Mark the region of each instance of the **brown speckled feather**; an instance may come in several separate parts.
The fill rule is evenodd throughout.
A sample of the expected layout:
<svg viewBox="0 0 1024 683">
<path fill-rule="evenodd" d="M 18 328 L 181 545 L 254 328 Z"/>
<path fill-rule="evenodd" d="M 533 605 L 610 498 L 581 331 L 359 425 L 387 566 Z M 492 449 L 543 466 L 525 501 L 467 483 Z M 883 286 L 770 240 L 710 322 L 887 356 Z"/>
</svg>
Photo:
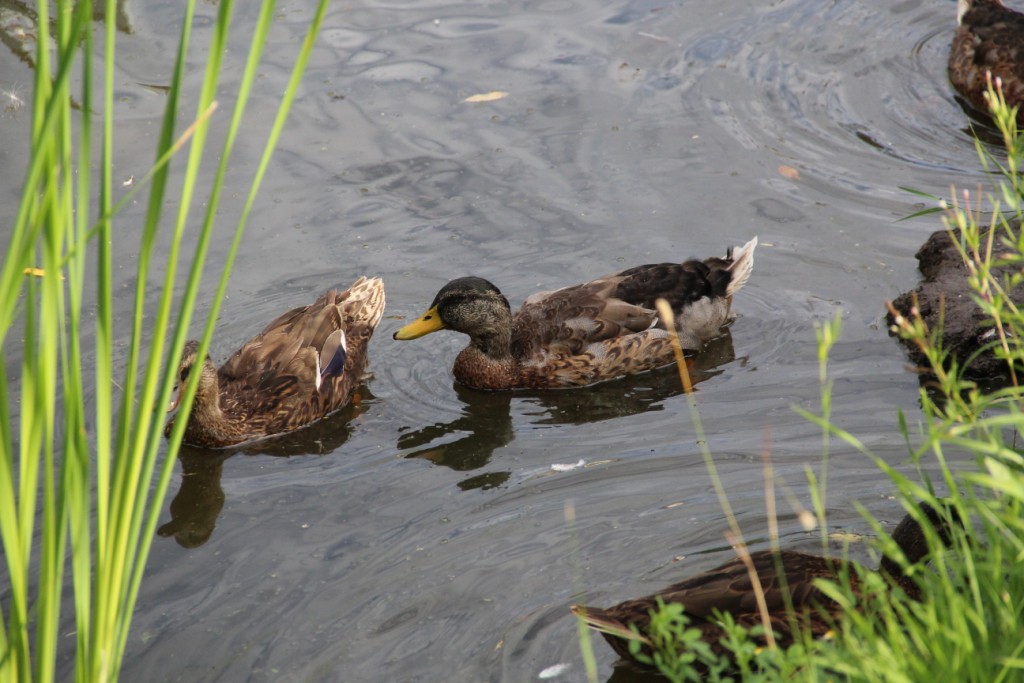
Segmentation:
<svg viewBox="0 0 1024 683">
<path fill-rule="evenodd" d="M 722 258 L 643 265 L 582 284 L 531 295 L 513 317 L 506 299 L 494 285 L 480 278 L 458 278 L 440 290 L 427 314 L 395 333 L 397 339 L 411 339 L 439 329 L 450 329 L 468 334 L 471 342 L 456 358 L 453 369 L 457 381 L 479 389 L 552 388 L 583 386 L 618 377 L 639 373 L 672 363 L 675 359 L 669 336 L 655 309 L 655 300 L 665 298 L 674 310 L 681 342 L 686 349 L 697 350 L 714 337 L 731 318 L 731 298 L 749 279 L 757 237 Z"/>
<path fill-rule="evenodd" d="M 729 320 L 731 296 L 727 291 L 731 274 L 732 260 L 714 258 L 709 260 L 643 265 L 584 284 L 530 297 L 513 318 L 511 353 L 521 364 L 520 385 L 539 387 L 579 385 L 646 371 L 675 361 L 671 340 L 655 310 L 655 300 L 665 298 L 676 312 L 684 348 L 697 350 Z M 698 312 L 713 308 L 709 323 L 704 323 Z"/>
<path fill-rule="evenodd" d="M 305 426 L 346 405 L 364 370 L 368 343 L 382 315 L 385 301 L 381 279 L 363 277 L 345 291 L 328 291 L 311 305 L 290 310 L 273 321 L 257 336 L 245 344 L 214 374 L 211 360 L 207 359 L 184 439 L 186 443 L 206 447 L 225 447 L 293 430 Z M 330 375 L 325 370 L 344 338 L 344 366 Z M 190 343 L 182 362 L 183 380 L 194 363 L 195 346 Z"/>
<path fill-rule="evenodd" d="M 750 628 L 763 624 L 749 572 L 742 560 L 736 558 L 713 569 L 686 579 L 646 597 L 626 601 L 606 609 L 575 605 L 570 610 L 593 628 L 600 631 L 614 651 L 626 659 L 633 659 L 628 649 L 632 624 L 640 633 L 643 651 L 651 654 L 645 636 L 658 601 L 681 604 L 692 628 L 699 630 L 702 639 L 716 655 L 731 659 L 731 652 L 719 642 L 724 634 L 714 612 L 729 614 L 740 625 Z M 786 647 L 796 641 L 796 628 L 817 638 L 825 635 L 837 622 L 842 608 L 815 585 L 819 579 L 841 582 L 848 579 L 852 589 L 858 593 L 861 585 L 856 566 L 851 562 L 788 550 L 774 551 L 751 552 L 750 558 L 764 593 L 769 622 L 779 646 Z M 910 563 L 920 562 L 928 553 L 926 537 L 919 523 L 909 513 L 891 534 Z M 911 599 L 921 599 L 919 584 L 902 572 L 899 564 L 885 557 L 879 570 Z M 950 522 L 931 506 L 922 502 L 918 507 L 945 544 L 950 544 Z M 952 523 L 961 523 L 954 510 L 949 510 Z M 762 635 L 754 640 L 764 646 L 767 641 Z"/>
<path fill-rule="evenodd" d="M 949 79 L 958 92 L 980 111 L 987 114 L 989 110 L 984 95 L 986 88 L 986 72 L 991 71 L 993 78 L 1001 78 L 1003 91 L 1010 106 L 1024 105 L 1024 14 L 1011 10 L 995 0 L 975 0 L 971 2 L 961 0 L 960 7 L 962 14 L 952 44 L 948 66 Z M 1018 121 L 1024 124 L 1024 111 L 1018 111 Z"/>
<path fill-rule="evenodd" d="M 588 625 L 604 633 L 607 642 L 622 658 L 630 658 L 628 641 L 616 633 L 627 634 L 631 623 L 643 634 L 649 628 L 651 611 L 660 596 L 665 603 L 682 603 L 690 622 L 689 627 L 698 629 L 717 655 L 729 654 L 718 642 L 723 633 L 714 611 L 730 614 L 738 624 L 751 628 L 762 624 L 749 574 L 743 562 L 737 558 L 714 569 L 672 585 L 653 595 L 623 602 L 611 608 L 574 607 L 573 611 L 583 617 Z M 800 624 L 816 637 L 824 635 L 838 615 L 839 607 L 813 584 L 816 578 L 836 578 L 840 563 L 834 560 L 798 552 L 782 550 L 777 554 L 767 551 L 751 553 L 751 558 L 763 588 L 771 623 L 780 646 L 786 647 L 794 642 L 793 621 L 787 615 L 798 615 Z M 781 562 L 792 597 L 793 612 L 789 612 L 783 589 L 782 575 L 777 572 L 777 562 Z M 762 635 L 754 639 L 763 646 L 766 641 Z M 851 572 L 851 581 L 856 585 L 856 575 Z"/>
</svg>

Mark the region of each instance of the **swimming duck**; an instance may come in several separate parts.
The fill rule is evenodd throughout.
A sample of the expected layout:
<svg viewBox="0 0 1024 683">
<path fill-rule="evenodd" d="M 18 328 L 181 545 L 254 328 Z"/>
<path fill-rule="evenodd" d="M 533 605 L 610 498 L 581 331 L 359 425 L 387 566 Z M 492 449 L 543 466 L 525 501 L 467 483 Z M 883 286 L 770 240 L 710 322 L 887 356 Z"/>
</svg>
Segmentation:
<svg viewBox="0 0 1024 683">
<path fill-rule="evenodd" d="M 575 605 L 569 609 L 589 626 L 599 631 L 617 654 L 642 666 L 629 652 L 629 641 L 633 636 L 630 626 L 635 625 L 643 639 L 659 597 L 665 604 L 681 603 L 690 621 L 688 628 L 699 629 L 702 639 L 716 656 L 731 658 L 731 652 L 718 641 L 724 634 L 714 611 L 731 614 L 737 624 L 750 628 L 762 624 L 748 569 L 741 559 L 736 558 L 715 568 L 672 585 L 652 595 L 624 602 L 606 609 Z M 794 626 L 807 630 L 817 639 L 833 628 L 842 608 L 815 585 L 817 578 L 841 583 L 846 576 L 856 591 L 860 584 L 852 562 L 788 550 L 751 552 L 750 557 L 763 589 L 772 630 L 780 647 L 787 647 L 795 641 Z M 907 514 L 891 534 L 910 564 L 920 562 L 929 551 L 924 531 L 913 515 Z M 879 571 L 915 601 L 921 598 L 920 586 L 902 571 L 900 564 L 888 557 L 882 557 Z M 936 508 L 922 501 L 917 505 L 924 518 L 937 532 L 946 545 L 951 544 L 950 523 Z M 951 507 L 947 514 L 958 525 L 961 520 Z M 641 639 L 643 651 L 650 655 L 649 643 Z M 766 642 L 762 635 L 754 639 L 762 645 Z"/>
<path fill-rule="evenodd" d="M 456 380 L 476 389 L 553 388 L 583 386 L 618 377 L 635 374 L 672 363 L 674 358 L 670 337 L 655 309 L 655 299 L 666 298 L 675 314 L 683 348 L 697 351 L 731 319 L 731 298 L 749 280 L 757 237 L 738 249 L 729 249 L 726 256 L 672 263 L 642 265 L 586 283 L 530 296 L 513 317 L 508 301 L 493 283 L 478 277 L 463 277 L 451 281 L 438 292 L 426 314 L 395 332 L 394 340 L 414 339 L 441 329 L 451 329 L 469 335 L 469 345 L 458 354 L 453 369 Z"/>
<path fill-rule="evenodd" d="M 312 304 L 288 311 L 269 324 L 259 335 L 247 342 L 218 370 L 208 355 L 199 365 L 202 373 L 184 434 L 184 443 L 207 448 L 222 448 L 294 430 L 307 425 L 346 405 L 363 372 L 366 362 L 367 345 L 382 315 L 385 303 L 383 283 L 379 278 L 361 277 L 345 291 L 328 291 Z M 178 374 L 179 390 L 171 411 L 177 407 L 184 385 L 197 361 L 198 342 L 193 340 L 186 343 Z M 165 434 L 169 434 L 174 422 L 174 417 L 165 426 Z"/>
<path fill-rule="evenodd" d="M 949 79 L 958 92 L 980 111 L 988 114 L 989 108 L 984 96 L 987 87 L 986 74 L 991 71 L 993 80 L 999 77 L 1008 106 L 1024 105 L 1024 14 L 1007 8 L 1000 0 L 958 0 L 958 26 L 953 39 L 948 66 Z M 1024 124 L 1024 107 L 1018 110 L 1018 122 Z"/>
<path fill-rule="evenodd" d="M 904 346 L 923 385 L 934 382 L 935 375 L 928 356 L 915 342 L 898 334 L 897 315 L 912 321 L 919 315 L 929 329 L 938 334 L 944 354 L 943 361 L 947 369 L 955 362 L 962 377 L 984 383 L 987 391 L 1013 384 L 1016 364 L 998 351 L 995 342 L 999 338 L 994 320 L 975 300 L 971 283 L 975 270 L 965 262 L 960 245 L 963 238 L 960 228 L 936 230 L 915 253 L 923 279 L 914 289 L 901 294 L 894 299 L 886 318 L 891 336 L 895 336 Z M 992 263 L 991 274 L 998 282 L 1011 277 L 1020 269 L 1017 265 Z M 1006 290 L 1007 303 L 1017 307 L 1024 307 L 1024 287 L 1017 286 Z M 992 235 L 993 228 L 981 229 L 980 244 L 1000 244 L 1001 232 Z M 1016 235 L 1021 226 L 1014 220 L 1009 227 Z"/>
</svg>

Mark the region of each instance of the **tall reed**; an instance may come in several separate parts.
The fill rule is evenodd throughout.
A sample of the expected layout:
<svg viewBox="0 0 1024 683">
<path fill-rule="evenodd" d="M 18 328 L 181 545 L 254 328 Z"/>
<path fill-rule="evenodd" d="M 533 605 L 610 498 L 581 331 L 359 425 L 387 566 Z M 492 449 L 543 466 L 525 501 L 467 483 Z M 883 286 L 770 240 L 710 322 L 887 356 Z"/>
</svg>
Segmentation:
<svg viewBox="0 0 1024 683">
<path fill-rule="evenodd" d="M 186 421 L 180 419 L 164 448 L 161 407 L 170 401 L 177 366 L 194 309 L 227 168 L 273 18 L 275 2 L 267 0 L 262 5 L 226 135 L 215 158 L 219 159 L 191 256 L 182 257 L 187 220 L 196 190 L 231 22 L 234 0 L 221 0 L 206 52 L 209 58 L 194 120 L 178 120 L 185 61 L 190 46 L 195 0 L 187 1 L 153 167 L 120 203 L 113 203 L 112 160 L 117 143 L 114 114 L 117 9 L 115 0 L 105 2 L 101 32 L 94 33 L 94 3 L 39 0 L 30 140 L 31 154 L 0 274 L 0 343 L 5 360 L 0 366 L 0 533 L 9 585 L 0 588 L 3 599 L 0 627 L 0 682 L 55 681 L 61 619 L 73 607 L 75 639 L 75 681 L 117 681 L 144 567 Z M 224 264 L 216 266 L 221 275 L 202 337 L 200 354 L 207 348 L 235 255 L 273 149 L 280 135 L 329 3 L 319 1 L 256 170 Z M 133 313 L 126 330 L 115 326 L 112 246 L 115 215 L 143 188 L 148 188 L 147 214 L 139 242 Z M 179 152 L 187 157 L 167 254 L 156 250 L 172 160 Z M 166 268 L 156 305 L 146 308 L 156 261 Z M 184 293 L 176 303 L 172 291 L 179 278 L 179 263 L 187 268 Z M 127 339 L 127 362 L 115 364 L 114 341 Z M 181 410 L 188 411 L 198 373 L 193 373 Z M 94 368 L 83 364 L 83 348 L 94 349 Z M 69 557 L 72 596 L 64 596 Z M 82 90 L 73 93 L 71 83 L 77 73 Z M 10 357 L 21 357 L 20 368 L 7 364 Z M 98 172 L 89 173 L 98 152 Z M 155 334 L 143 334 L 143 319 Z"/>
</svg>

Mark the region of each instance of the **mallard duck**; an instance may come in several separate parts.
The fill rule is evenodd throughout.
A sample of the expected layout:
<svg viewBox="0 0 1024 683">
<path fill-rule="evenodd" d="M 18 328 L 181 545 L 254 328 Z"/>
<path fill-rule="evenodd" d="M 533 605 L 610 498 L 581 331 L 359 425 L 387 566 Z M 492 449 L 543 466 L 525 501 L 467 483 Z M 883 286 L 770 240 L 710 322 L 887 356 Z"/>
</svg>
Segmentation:
<svg viewBox="0 0 1024 683">
<path fill-rule="evenodd" d="M 989 108 L 985 98 L 987 85 L 986 74 L 991 71 L 992 78 L 1001 80 L 1003 92 L 1010 107 L 1024 105 L 1024 15 L 1008 8 L 998 0 L 958 0 L 958 26 L 953 39 L 948 66 L 949 79 L 958 92 L 980 111 L 988 114 Z M 1024 107 L 1018 110 L 1018 121 L 1024 124 Z"/>
<path fill-rule="evenodd" d="M 702 639 L 717 656 L 730 658 L 732 653 L 718 641 L 724 634 L 715 612 L 731 614 L 737 624 L 750 628 L 762 624 L 748 569 L 741 559 L 736 558 L 718 567 L 672 585 L 652 595 L 624 602 L 606 609 L 575 605 L 569 609 L 601 634 L 617 654 L 638 664 L 629 651 L 629 641 L 633 636 L 630 626 L 636 626 L 643 639 L 659 597 L 665 603 L 681 603 L 690 621 L 688 628 L 699 629 Z M 842 609 L 815 585 L 817 579 L 826 579 L 841 583 L 846 577 L 856 591 L 860 584 L 852 562 L 788 550 L 766 551 L 751 552 L 750 557 L 764 592 L 770 623 L 779 646 L 786 647 L 795 641 L 794 626 L 807 630 L 816 638 L 824 636 L 833 627 Z M 891 534 L 910 564 L 920 562 L 929 551 L 924 531 L 913 515 L 907 514 Z M 902 571 L 900 564 L 888 557 L 883 557 L 879 571 L 911 598 L 917 600 L 922 596 L 920 586 Z M 950 522 L 936 508 L 922 502 L 917 507 L 947 546 L 951 543 Z M 952 507 L 946 514 L 959 525 L 960 519 Z M 643 651 L 650 654 L 648 642 L 641 640 Z M 766 641 L 762 636 L 755 639 L 763 645 Z"/>
<path fill-rule="evenodd" d="M 307 425 L 346 405 L 363 372 L 367 357 L 367 345 L 382 315 L 385 303 L 384 283 L 378 278 L 361 277 L 345 291 L 328 291 L 312 304 L 288 311 L 269 324 L 259 335 L 247 342 L 218 370 L 208 355 L 201 363 L 201 376 L 184 435 L 185 443 L 207 448 L 222 448 L 294 430 Z M 184 384 L 197 361 L 198 341 L 188 341 L 179 368 L 179 393 L 170 410 L 176 409 Z M 166 425 L 165 434 L 169 434 L 174 422 L 174 417 Z"/>
<path fill-rule="evenodd" d="M 514 316 L 507 300 L 493 283 L 478 277 L 463 277 L 451 281 L 439 291 L 426 313 L 394 334 L 396 340 L 414 339 L 445 328 L 469 335 L 469 345 L 458 354 L 453 367 L 455 378 L 466 386 L 489 390 L 583 386 L 660 367 L 675 361 L 670 338 L 654 307 L 657 298 L 666 298 L 674 310 L 681 341 L 685 349 L 698 350 L 730 320 L 732 296 L 744 286 L 751 272 L 757 237 L 738 249 L 729 249 L 726 256 L 672 263 L 642 265 L 586 283 L 530 296 Z"/>
<path fill-rule="evenodd" d="M 1010 385 L 1014 380 L 1015 364 L 998 351 L 998 332 L 994 320 L 976 301 L 971 284 L 976 268 L 966 263 L 960 249 L 963 233 L 957 228 L 951 231 L 946 229 L 936 231 L 923 243 L 916 254 L 923 279 L 915 289 L 900 294 L 893 300 L 886 319 L 891 333 L 904 345 L 922 383 L 932 383 L 935 377 L 928 354 L 911 339 L 898 334 L 897 315 L 909 321 L 919 316 L 929 329 L 940 335 L 943 361 L 947 368 L 955 361 L 963 377 L 984 383 L 989 392 L 995 387 Z M 1012 277 L 1020 268 L 1016 265 L 1008 263 L 991 265 L 991 275 L 998 281 Z M 1008 305 L 1024 308 L 1024 287 L 1017 286 L 1006 290 Z M 993 227 L 981 230 L 980 244 L 1000 243 L 1000 233 L 992 234 Z M 1010 227 L 1014 234 L 1021 228 L 1015 220 Z"/>
</svg>

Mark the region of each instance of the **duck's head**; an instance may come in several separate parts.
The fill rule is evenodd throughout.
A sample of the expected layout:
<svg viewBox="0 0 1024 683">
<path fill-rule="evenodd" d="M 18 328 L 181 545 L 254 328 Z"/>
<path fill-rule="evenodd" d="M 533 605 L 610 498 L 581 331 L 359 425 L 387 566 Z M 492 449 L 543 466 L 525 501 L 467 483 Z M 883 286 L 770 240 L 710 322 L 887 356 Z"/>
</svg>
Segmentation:
<svg viewBox="0 0 1024 683">
<path fill-rule="evenodd" d="M 923 501 L 918 501 L 916 513 L 908 513 L 892 532 L 891 537 L 903 552 L 908 565 L 913 565 L 925 559 L 931 550 L 928 541 L 928 534 L 925 530 L 925 525 L 931 528 L 945 547 L 953 546 L 954 531 L 955 527 L 964 528 L 963 520 L 953 505 L 940 500 L 938 507 Z M 888 555 L 883 555 L 880 566 L 881 571 L 889 576 L 913 597 L 920 598 L 920 589 L 915 580 L 906 574 L 899 562 Z"/>
<path fill-rule="evenodd" d="M 438 292 L 428 310 L 416 320 L 406 325 L 393 334 L 395 340 L 411 340 L 442 329 L 449 329 L 468 334 L 474 341 L 509 334 L 511 323 L 511 311 L 508 301 L 492 283 L 480 277 L 463 277 L 451 281 Z"/>
<path fill-rule="evenodd" d="M 178 371 L 174 398 L 167 412 L 175 411 L 180 403 L 190 374 L 198 359 L 199 342 L 195 340 L 189 340 L 185 345 Z M 201 364 L 201 375 L 193 403 L 193 411 L 212 397 L 216 398 L 218 382 L 216 369 L 210 358 L 206 355 Z"/>
</svg>

